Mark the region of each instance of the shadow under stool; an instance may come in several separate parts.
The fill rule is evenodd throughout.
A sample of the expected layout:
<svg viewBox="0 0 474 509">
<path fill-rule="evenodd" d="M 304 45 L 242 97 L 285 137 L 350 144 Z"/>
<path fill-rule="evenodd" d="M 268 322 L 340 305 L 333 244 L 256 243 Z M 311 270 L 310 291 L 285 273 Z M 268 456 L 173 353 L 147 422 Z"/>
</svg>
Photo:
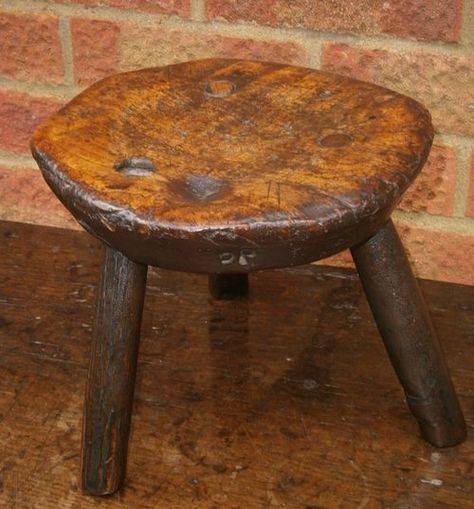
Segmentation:
<svg viewBox="0 0 474 509">
<path fill-rule="evenodd" d="M 301 265 L 350 249 L 386 349 L 406 395 L 407 404 L 418 421 L 423 438 L 436 447 L 454 446 L 465 437 L 465 424 L 431 320 L 402 245 L 389 216 L 423 166 L 431 147 L 433 132 L 429 113 L 416 101 L 379 86 L 305 68 L 245 60 L 207 59 L 111 76 L 91 86 L 39 127 L 32 138 L 32 151 L 48 184 L 81 225 L 107 245 L 98 294 L 83 424 L 82 486 L 90 494 L 103 495 L 115 492 L 124 480 L 147 266 L 208 274 L 211 294 L 218 299 L 244 296 L 248 288 L 248 272 Z"/>
</svg>

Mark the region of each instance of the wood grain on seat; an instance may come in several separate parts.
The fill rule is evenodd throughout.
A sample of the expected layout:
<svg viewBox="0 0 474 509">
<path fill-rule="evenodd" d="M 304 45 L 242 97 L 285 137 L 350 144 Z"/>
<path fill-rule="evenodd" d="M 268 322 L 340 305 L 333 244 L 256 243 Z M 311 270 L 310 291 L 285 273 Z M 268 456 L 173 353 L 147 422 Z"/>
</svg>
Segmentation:
<svg viewBox="0 0 474 509">
<path fill-rule="evenodd" d="M 232 272 L 301 264 L 328 256 L 368 237 L 383 224 L 427 158 L 433 135 L 429 113 L 414 100 L 374 85 L 310 69 L 253 61 L 211 59 L 115 75 L 97 83 L 76 98 L 37 130 L 32 141 L 32 151 L 53 191 L 89 231 L 138 262 L 176 269 L 203 272 Z"/>
</svg>

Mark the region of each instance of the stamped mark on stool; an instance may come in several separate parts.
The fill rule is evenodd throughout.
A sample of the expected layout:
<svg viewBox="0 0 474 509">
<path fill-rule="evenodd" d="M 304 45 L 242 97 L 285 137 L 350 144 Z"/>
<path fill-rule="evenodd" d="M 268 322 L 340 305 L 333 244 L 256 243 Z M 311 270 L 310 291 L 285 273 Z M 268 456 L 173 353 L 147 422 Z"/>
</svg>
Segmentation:
<svg viewBox="0 0 474 509">
<path fill-rule="evenodd" d="M 131 157 L 118 162 L 114 165 L 114 169 L 120 173 L 127 176 L 149 176 L 155 172 L 155 166 L 153 162 L 149 159 L 144 157 Z"/>
<path fill-rule="evenodd" d="M 228 251 L 219 254 L 220 261 L 222 265 L 234 265 L 247 266 L 250 264 L 249 261 L 255 258 L 258 252 L 254 249 L 244 248 L 234 252 Z"/>
</svg>

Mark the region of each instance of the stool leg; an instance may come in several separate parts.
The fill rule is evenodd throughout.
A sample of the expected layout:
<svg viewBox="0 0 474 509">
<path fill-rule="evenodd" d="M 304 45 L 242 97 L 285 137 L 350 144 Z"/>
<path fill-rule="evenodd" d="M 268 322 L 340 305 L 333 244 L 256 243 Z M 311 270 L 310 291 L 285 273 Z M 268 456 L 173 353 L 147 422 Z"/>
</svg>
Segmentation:
<svg viewBox="0 0 474 509">
<path fill-rule="evenodd" d="M 408 405 L 413 414 L 418 420 L 422 435 L 431 444 L 438 447 L 454 446 L 465 438 L 466 430 L 463 416 L 453 387 L 443 355 L 426 306 L 393 223 L 390 221 L 366 242 L 352 248 L 352 254 L 371 308 L 392 363 L 405 392 Z"/>
<path fill-rule="evenodd" d="M 210 294 L 216 299 L 229 300 L 245 297 L 248 293 L 248 274 L 244 273 L 229 273 L 227 274 L 210 274 L 208 280 Z"/>
<path fill-rule="evenodd" d="M 82 451 L 82 486 L 85 492 L 95 495 L 104 495 L 114 493 L 121 485 L 125 476 L 128 440 L 131 416 L 141 321 L 146 281 L 147 267 L 133 262 L 119 252 L 107 247 L 97 297 L 96 312 L 84 412 Z"/>
</svg>

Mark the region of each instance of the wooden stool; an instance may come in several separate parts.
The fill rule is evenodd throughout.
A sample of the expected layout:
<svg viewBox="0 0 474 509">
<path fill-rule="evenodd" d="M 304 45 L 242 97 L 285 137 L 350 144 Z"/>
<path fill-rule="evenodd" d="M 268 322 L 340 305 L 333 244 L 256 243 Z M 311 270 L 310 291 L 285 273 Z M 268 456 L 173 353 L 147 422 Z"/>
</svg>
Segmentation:
<svg viewBox="0 0 474 509">
<path fill-rule="evenodd" d="M 83 489 L 92 494 L 112 494 L 124 480 L 141 319 L 148 265 L 175 270 L 208 273 L 212 295 L 220 297 L 245 295 L 249 271 L 305 264 L 350 248 L 376 321 L 412 412 L 418 420 L 424 439 L 438 447 L 453 446 L 465 438 L 465 424 L 433 326 L 389 214 L 424 164 L 434 136 L 428 111 L 412 99 L 375 85 L 309 69 L 251 61 L 211 59 L 115 75 L 94 84 L 36 130 L 32 143 L 33 154 L 51 188 L 84 228 L 107 245 L 99 288 L 84 417 L 82 477 Z"/>
</svg>

